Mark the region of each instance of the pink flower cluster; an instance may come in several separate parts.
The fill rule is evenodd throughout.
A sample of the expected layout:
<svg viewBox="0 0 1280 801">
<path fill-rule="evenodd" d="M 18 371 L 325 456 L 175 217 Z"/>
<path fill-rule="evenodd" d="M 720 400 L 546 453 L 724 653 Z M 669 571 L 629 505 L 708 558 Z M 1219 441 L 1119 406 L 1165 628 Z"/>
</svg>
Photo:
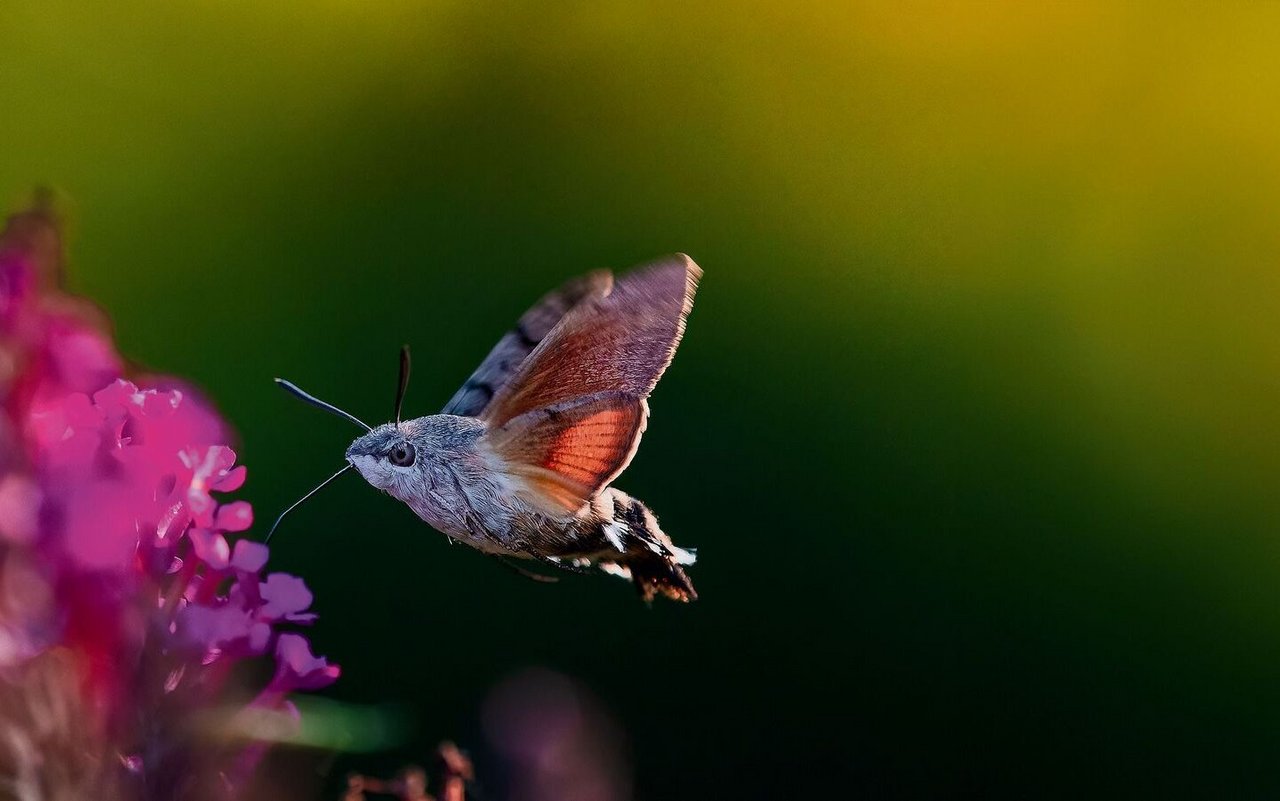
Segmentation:
<svg viewBox="0 0 1280 801">
<path fill-rule="evenodd" d="M 47 732 L 16 730 L 13 722 L 47 713 L 28 707 L 64 703 L 41 695 L 52 685 L 78 693 L 76 731 L 63 733 L 82 764 L 74 776 L 97 797 L 145 797 L 161 796 L 179 798 L 225 797 L 251 766 L 252 735 L 192 722 L 235 720 L 237 708 L 288 708 L 288 693 L 324 687 L 338 677 L 338 667 L 313 654 L 307 640 L 292 628 L 312 622 L 312 595 L 301 579 L 281 573 L 264 574 L 268 547 L 248 539 L 229 540 L 254 522 L 250 504 L 222 497 L 242 487 L 246 471 L 226 443 L 229 431 L 213 409 L 188 388 L 160 378 L 128 381 L 102 315 L 85 301 L 61 292 L 59 232 L 50 213 L 39 209 L 12 217 L 0 239 L 0 740 L 26 737 L 42 761 L 59 746 Z M 0 753 L 0 778 L 18 780 L 22 747 Z M 273 659 L 275 668 L 254 681 L 254 670 Z"/>
</svg>

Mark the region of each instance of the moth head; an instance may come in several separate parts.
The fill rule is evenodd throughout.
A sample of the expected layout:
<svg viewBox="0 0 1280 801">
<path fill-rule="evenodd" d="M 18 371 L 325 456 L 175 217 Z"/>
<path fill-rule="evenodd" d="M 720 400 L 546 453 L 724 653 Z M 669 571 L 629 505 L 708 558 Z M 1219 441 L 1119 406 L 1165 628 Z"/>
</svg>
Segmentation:
<svg viewBox="0 0 1280 801">
<path fill-rule="evenodd" d="M 396 494 L 394 490 L 410 482 L 417 470 L 419 461 L 425 454 L 413 420 L 398 424 L 388 423 L 376 428 L 352 442 L 345 454 L 348 462 L 373 486 Z"/>
<path fill-rule="evenodd" d="M 419 428 L 418 421 L 401 422 L 403 402 L 411 369 L 408 345 L 401 347 L 399 377 L 395 399 L 395 422 L 373 428 L 347 411 L 309 394 L 287 380 L 277 378 L 276 383 L 303 401 L 348 420 L 369 432 L 353 442 L 346 452 L 347 465 L 306 494 L 279 516 L 267 535 L 268 542 L 286 514 L 354 466 L 369 483 L 404 500 L 421 491 L 422 478 L 414 479 L 422 443 L 414 440 Z"/>
</svg>

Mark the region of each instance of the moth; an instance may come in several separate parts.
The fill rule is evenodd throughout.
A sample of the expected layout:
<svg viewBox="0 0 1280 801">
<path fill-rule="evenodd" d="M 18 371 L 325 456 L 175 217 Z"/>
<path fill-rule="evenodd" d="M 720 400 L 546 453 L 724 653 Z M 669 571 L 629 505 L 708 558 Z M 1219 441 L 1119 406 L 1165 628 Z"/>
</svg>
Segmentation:
<svg viewBox="0 0 1280 801">
<path fill-rule="evenodd" d="M 352 467 L 370 484 L 408 505 L 419 517 L 449 538 L 500 558 L 524 574 L 547 581 L 552 577 L 523 569 L 513 560 L 527 560 L 577 572 L 595 568 L 631 580 L 646 602 L 660 594 L 677 601 L 693 601 L 697 594 L 684 568 L 695 562 L 695 552 L 675 546 L 646 505 L 612 485 L 634 457 L 649 417 L 648 398 L 671 361 L 683 334 L 702 270 L 681 253 L 616 278 L 608 271 L 591 272 L 549 293 L 524 313 L 439 413 L 402 421 L 401 412 L 410 371 L 408 348 L 402 349 L 394 421 L 375 427 L 279 378 L 277 383 L 304 400 L 350 420 L 367 430 L 346 449 L 346 465 L 280 515 L 268 538 L 285 514 Z"/>
</svg>

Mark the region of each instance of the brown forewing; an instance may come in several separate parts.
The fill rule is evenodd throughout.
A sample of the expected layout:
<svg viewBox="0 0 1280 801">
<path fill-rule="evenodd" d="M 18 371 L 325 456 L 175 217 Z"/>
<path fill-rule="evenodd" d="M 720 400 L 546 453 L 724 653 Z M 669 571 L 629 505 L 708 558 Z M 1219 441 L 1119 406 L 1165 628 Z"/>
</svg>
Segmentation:
<svg viewBox="0 0 1280 801">
<path fill-rule="evenodd" d="M 701 271 L 689 257 L 681 253 L 618 278 L 608 294 L 589 294 L 572 307 L 538 344 L 479 415 L 493 426 L 501 426 L 521 414 L 584 396 L 614 391 L 646 399 L 670 362 L 681 337 Z"/>
<path fill-rule="evenodd" d="M 479 366 L 445 406 L 442 413 L 466 416 L 479 416 L 496 393 L 500 391 L 530 353 L 546 336 L 570 309 L 587 297 L 602 297 L 608 293 L 612 285 L 612 274 L 602 270 L 574 278 L 543 297 L 520 317 L 515 326 L 502 337 Z"/>
</svg>

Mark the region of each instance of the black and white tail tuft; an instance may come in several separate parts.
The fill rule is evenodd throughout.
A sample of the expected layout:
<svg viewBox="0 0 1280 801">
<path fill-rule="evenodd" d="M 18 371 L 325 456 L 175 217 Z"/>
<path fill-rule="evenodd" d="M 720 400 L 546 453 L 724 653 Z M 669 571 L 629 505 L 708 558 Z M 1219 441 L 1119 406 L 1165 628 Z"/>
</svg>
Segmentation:
<svg viewBox="0 0 1280 801">
<path fill-rule="evenodd" d="M 647 602 L 660 594 L 677 601 L 695 601 L 698 595 L 682 566 L 693 564 L 697 558 L 695 552 L 677 547 L 661 529 L 655 516 L 643 503 L 614 488 L 605 491 L 612 497 L 600 499 L 612 503 L 612 519 L 602 523 L 602 534 L 617 551 L 616 555 L 598 557 L 599 566 L 605 571 L 631 580 L 639 593 Z"/>
</svg>

